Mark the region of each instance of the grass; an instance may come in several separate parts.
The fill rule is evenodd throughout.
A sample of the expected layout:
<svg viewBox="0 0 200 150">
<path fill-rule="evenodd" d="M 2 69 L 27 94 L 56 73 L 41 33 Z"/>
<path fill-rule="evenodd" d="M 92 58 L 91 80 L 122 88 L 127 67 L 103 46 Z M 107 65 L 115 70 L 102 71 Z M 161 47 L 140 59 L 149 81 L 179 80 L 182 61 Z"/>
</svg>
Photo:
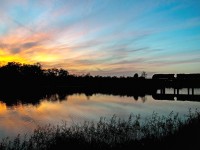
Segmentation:
<svg viewBox="0 0 200 150">
<path fill-rule="evenodd" d="M 7 150 L 27 150 L 34 149 L 32 150 L 45 149 L 69 149 L 71 148 L 76 149 L 76 148 L 85 149 L 145 149 L 149 148 L 160 149 L 181 148 L 182 146 L 186 147 L 191 148 L 195 146 L 199 146 L 198 138 L 200 140 L 200 113 L 197 111 L 193 112 L 189 111 L 188 115 L 181 119 L 178 115 L 172 112 L 167 116 L 160 116 L 154 112 L 150 117 L 143 120 L 141 119 L 140 115 L 130 115 L 127 120 L 121 119 L 115 115 L 110 119 L 108 119 L 101 117 L 97 123 L 91 122 L 85 122 L 81 124 L 73 124 L 72 126 L 68 127 L 65 121 L 59 126 L 48 125 L 41 127 L 39 126 L 30 137 L 18 135 L 15 139 L 6 138 L 2 139 L 0 143 L 0 149 Z"/>
</svg>

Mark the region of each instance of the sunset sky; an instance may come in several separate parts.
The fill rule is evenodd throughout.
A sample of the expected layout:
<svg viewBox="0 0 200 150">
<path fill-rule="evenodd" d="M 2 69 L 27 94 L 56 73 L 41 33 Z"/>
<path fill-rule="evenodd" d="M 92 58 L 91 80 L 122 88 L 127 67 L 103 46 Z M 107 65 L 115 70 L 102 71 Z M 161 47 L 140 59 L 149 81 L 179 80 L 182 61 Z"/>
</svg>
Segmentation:
<svg viewBox="0 0 200 150">
<path fill-rule="evenodd" d="M 24 63 L 33 63 L 40 62 L 44 68 L 65 68 L 72 74 L 81 74 L 90 73 L 91 75 L 132 76 L 135 72 L 140 73 L 145 70 L 149 76 L 155 73 L 200 73 L 200 0 L 0 0 L 0 65 L 13 61 Z"/>
</svg>

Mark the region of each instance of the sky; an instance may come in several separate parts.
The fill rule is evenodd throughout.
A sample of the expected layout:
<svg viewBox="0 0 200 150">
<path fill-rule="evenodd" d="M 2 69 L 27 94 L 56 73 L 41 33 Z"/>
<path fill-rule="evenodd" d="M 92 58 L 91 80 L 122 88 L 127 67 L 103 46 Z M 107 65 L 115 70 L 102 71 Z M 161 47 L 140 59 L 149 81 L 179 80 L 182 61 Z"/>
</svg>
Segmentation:
<svg viewBox="0 0 200 150">
<path fill-rule="evenodd" d="M 41 63 L 44 68 L 63 68 L 68 70 L 72 74 L 83 74 L 90 73 L 91 75 L 112 76 L 132 76 L 136 73 L 140 74 L 143 70 L 150 76 L 155 73 L 200 73 L 200 0 L 0 0 L 0 66 L 12 61 L 23 63 Z"/>
</svg>

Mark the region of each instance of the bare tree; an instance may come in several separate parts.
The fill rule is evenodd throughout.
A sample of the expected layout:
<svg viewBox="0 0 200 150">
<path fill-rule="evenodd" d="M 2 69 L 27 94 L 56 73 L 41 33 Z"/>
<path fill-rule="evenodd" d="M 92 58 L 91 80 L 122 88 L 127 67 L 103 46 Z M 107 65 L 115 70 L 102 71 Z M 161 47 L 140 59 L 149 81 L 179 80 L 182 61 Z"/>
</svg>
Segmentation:
<svg viewBox="0 0 200 150">
<path fill-rule="evenodd" d="M 143 70 L 140 77 L 146 78 L 147 77 L 147 73 L 144 71 Z"/>
</svg>

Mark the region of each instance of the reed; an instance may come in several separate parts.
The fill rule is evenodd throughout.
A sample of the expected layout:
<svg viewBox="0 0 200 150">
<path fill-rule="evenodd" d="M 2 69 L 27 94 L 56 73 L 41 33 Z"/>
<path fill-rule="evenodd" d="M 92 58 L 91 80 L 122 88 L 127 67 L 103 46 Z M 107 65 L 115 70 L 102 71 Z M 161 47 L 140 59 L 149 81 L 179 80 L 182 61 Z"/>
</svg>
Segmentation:
<svg viewBox="0 0 200 150">
<path fill-rule="evenodd" d="M 36 150 L 40 149 L 44 150 L 53 149 L 73 148 L 90 149 L 128 149 L 132 147 L 137 148 L 143 149 L 150 148 L 160 148 L 164 149 L 179 147 L 181 144 L 186 146 L 198 144 L 198 140 L 200 136 L 200 112 L 196 111 L 192 113 L 190 109 L 189 112 L 185 117 L 181 119 L 178 114 L 172 112 L 167 116 L 160 116 L 155 112 L 149 117 L 144 120 L 142 120 L 140 115 L 135 115 L 131 114 L 128 119 L 122 119 L 114 115 L 109 119 L 101 117 L 97 123 L 85 121 L 84 123 L 74 124 L 69 127 L 65 121 L 61 125 L 55 126 L 49 124 L 45 126 L 38 126 L 30 137 L 24 136 L 19 135 L 13 139 L 7 138 L 2 139 L 0 143 L 0 149 L 7 150 L 29 150 L 31 149 Z"/>
</svg>

